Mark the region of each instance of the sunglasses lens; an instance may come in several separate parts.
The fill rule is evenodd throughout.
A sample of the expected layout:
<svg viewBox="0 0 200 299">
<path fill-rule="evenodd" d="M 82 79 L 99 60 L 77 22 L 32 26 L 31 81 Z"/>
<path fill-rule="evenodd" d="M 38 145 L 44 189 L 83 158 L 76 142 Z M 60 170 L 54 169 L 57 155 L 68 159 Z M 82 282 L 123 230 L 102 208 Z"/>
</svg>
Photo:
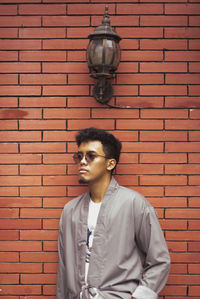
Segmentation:
<svg viewBox="0 0 200 299">
<path fill-rule="evenodd" d="M 77 165 L 82 159 L 82 155 L 79 153 L 75 153 L 73 156 L 74 161 Z"/>
<path fill-rule="evenodd" d="M 88 163 L 92 162 L 95 158 L 97 156 L 93 153 L 91 152 L 87 152 L 89 153 L 86 153 L 85 158 Z"/>
</svg>

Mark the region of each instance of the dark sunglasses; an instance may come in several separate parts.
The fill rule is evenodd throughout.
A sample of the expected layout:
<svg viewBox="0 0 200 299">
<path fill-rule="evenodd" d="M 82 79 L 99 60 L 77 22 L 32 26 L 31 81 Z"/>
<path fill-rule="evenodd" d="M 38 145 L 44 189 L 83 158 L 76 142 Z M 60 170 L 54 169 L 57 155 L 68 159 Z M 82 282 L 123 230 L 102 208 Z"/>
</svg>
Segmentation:
<svg viewBox="0 0 200 299">
<path fill-rule="evenodd" d="M 91 163 L 94 159 L 98 157 L 102 157 L 107 158 L 106 156 L 100 155 L 94 152 L 90 151 L 85 154 L 85 159 L 87 163 Z M 75 163 L 77 164 L 81 162 L 84 156 L 84 154 L 80 152 L 78 152 L 74 154 L 73 157 Z"/>
</svg>

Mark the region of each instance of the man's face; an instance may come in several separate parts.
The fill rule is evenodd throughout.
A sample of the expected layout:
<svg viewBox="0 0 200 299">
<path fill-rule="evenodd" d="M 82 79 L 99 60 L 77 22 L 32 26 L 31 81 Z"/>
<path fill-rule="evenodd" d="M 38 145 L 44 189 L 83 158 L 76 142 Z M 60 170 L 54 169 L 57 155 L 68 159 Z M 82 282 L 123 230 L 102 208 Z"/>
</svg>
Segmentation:
<svg viewBox="0 0 200 299">
<path fill-rule="evenodd" d="M 82 158 L 80 162 L 78 164 L 78 172 L 79 182 L 88 184 L 91 183 L 96 182 L 100 180 L 105 176 L 107 176 L 110 172 L 108 169 L 108 165 L 109 163 L 103 150 L 102 142 L 98 141 L 88 141 L 90 142 L 85 142 L 81 143 L 78 149 L 78 152 Z M 86 154 L 92 155 L 94 159 L 91 161 L 87 161 L 87 158 Z"/>
</svg>

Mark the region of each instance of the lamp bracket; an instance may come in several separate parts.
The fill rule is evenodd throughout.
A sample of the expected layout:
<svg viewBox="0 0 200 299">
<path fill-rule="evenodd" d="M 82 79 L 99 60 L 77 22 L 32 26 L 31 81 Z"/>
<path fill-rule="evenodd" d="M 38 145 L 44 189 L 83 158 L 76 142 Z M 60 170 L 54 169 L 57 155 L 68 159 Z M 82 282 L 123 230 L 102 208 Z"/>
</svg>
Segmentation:
<svg viewBox="0 0 200 299">
<path fill-rule="evenodd" d="M 113 88 L 111 83 L 109 79 L 104 77 L 99 77 L 94 86 L 93 90 L 93 94 L 97 101 L 101 103 L 101 104 L 105 104 L 109 102 L 109 101 L 112 97 L 113 93 Z"/>
</svg>

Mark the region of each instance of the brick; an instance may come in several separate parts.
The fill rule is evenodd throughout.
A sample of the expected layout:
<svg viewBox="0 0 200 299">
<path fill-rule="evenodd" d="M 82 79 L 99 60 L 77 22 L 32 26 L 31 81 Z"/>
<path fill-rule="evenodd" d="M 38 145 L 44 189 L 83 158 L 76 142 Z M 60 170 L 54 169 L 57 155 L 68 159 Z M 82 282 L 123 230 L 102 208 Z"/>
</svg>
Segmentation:
<svg viewBox="0 0 200 299">
<path fill-rule="evenodd" d="M 127 81 L 130 84 L 164 84 L 164 75 L 162 74 L 119 74 L 117 77 L 117 84 L 126 84 Z"/>
<path fill-rule="evenodd" d="M 187 155 L 182 153 L 174 153 L 176 154 L 168 153 L 144 153 L 140 155 L 140 162 L 143 163 L 176 163 L 174 164 L 181 163 L 186 163 L 187 161 Z"/>
<path fill-rule="evenodd" d="M 191 264 L 187 265 L 189 266 L 189 273 L 194 274 L 198 274 L 199 272 L 199 265 L 197 264 Z"/>
<path fill-rule="evenodd" d="M 190 112 L 190 118 L 195 119 L 200 119 L 200 114 L 198 109 L 191 109 Z"/>
<path fill-rule="evenodd" d="M 29 252 L 31 253 L 26 252 L 22 252 L 20 255 L 21 261 L 25 262 L 24 263 L 31 262 L 33 263 L 34 261 L 37 265 L 37 263 L 45 262 L 46 263 L 57 262 L 57 253 L 51 252 Z"/>
<path fill-rule="evenodd" d="M 188 15 L 193 14 L 191 15 L 199 14 L 200 6 L 200 4 L 186 3 L 188 4 L 166 4 L 166 8 L 165 13 L 167 14 L 184 15 Z"/>
<path fill-rule="evenodd" d="M 21 277 L 21 283 L 24 284 L 55 284 L 56 282 L 56 275 L 54 274 L 22 274 Z"/>
<path fill-rule="evenodd" d="M 176 62 L 172 63 L 168 62 L 144 62 L 140 64 L 140 71 L 143 72 L 154 72 L 158 73 L 162 72 L 166 73 L 167 72 L 186 72 L 187 70 L 187 64 L 185 63 L 180 63 Z"/>
<path fill-rule="evenodd" d="M 44 39 L 43 46 L 45 50 L 50 49 L 56 50 L 65 49 L 86 49 L 88 44 L 88 41 L 84 39 L 50 39 L 48 40 L 49 39 L 45 40 Z"/>
<path fill-rule="evenodd" d="M 20 75 L 20 84 L 27 85 L 48 85 L 52 84 L 54 85 L 58 84 L 58 85 L 62 84 L 66 84 L 67 81 L 66 76 L 67 75 L 61 74 L 27 74 L 25 75 Z"/>
<path fill-rule="evenodd" d="M 45 229 L 58 229 L 59 227 L 59 221 L 58 219 L 54 220 L 56 219 L 45 219 L 43 220 L 44 228 Z M 49 243 L 53 243 L 53 244 L 56 242 L 52 241 L 46 241 L 45 244 Z M 57 246 L 56 249 L 57 251 Z M 55 207 L 55 204 L 54 205 Z"/>
<path fill-rule="evenodd" d="M 195 252 L 199 252 L 200 246 L 200 242 L 190 242 L 189 245 L 189 251 Z M 200 241 L 198 239 L 198 238 L 194 240 Z M 196 233 L 198 233 L 197 231 Z"/>
<path fill-rule="evenodd" d="M 198 96 L 200 91 L 200 89 L 199 85 L 195 86 L 196 85 L 192 86 L 189 86 L 189 95 L 194 96 Z"/>
<path fill-rule="evenodd" d="M 30 241 L 35 240 L 33 241 L 44 240 L 57 240 L 57 231 L 43 230 L 37 231 L 39 230 L 32 230 L 26 231 L 28 230 L 24 230 L 20 232 L 20 240 L 26 240 Z"/>
<path fill-rule="evenodd" d="M 16 165 L 1 165 L 1 175 L 17 175 L 18 173 L 18 166 Z"/>
<path fill-rule="evenodd" d="M 199 128 L 200 124 L 200 121 L 198 120 L 166 120 L 166 124 L 165 122 L 166 128 L 168 130 L 174 130 L 172 129 L 179 130 L 194 130 L 198 128 Z"/>
<path fill-rule="evenodd" d="M 1 16 L 0 19 L 0 27 L 30 27 L 41 26 L 41 17 L 39 16 Z"/>
<path fill-rule="evenodd" d="M 21 97 L 19 100 L 19 106 L 22 107 L 59 107 L 66 107 L 66 99 L 61 97 Z"/>
<path fill-rule="evenodd" d="M 13 143 L 9 144 L 9 148 L 7 143 L 1 143 L 0 146 L 0 153 L 17 153 L 18 151 L 18 145 L 15 143 Z"/>
<path fill-rule="evenodd" d="M 38 175 L 38 177 L 30 176 L 0 176 L 0 182 L 1 186 L 18 186 L 35 185 L 40 185 L 41 183 L 41 179 Z"/>
<path fill-rule="evenodd" d="M 190 198 L 189 201 L 189 207 L 199 207 L 200 206 L 199 199 L 197 196 L 196 198 L 194 197 L 192 198 Z"/>
<path fill-rule="evenodd" d="M 189 289 L 189 296 L 199 296 L 200 287 L 198 286 L 190 286 Z"/>
<path fill-rule="evenodd" d="M 19 260 L 19 253 L 15 252 L 0 252 L 0 262 L 18 262 Z M 7 272 L 6 270 L 5 272 Z"/>
<path fill-rule="evenodd" d="M 48 177 L 50 176 L 44 176 L 43 179 L 43 184 L 46 185 L 51 185 L 55 186 L 56 185 L 71 185 L 69 186 L 73 185 L 77 185 L 78 183 L 78 181 L 77 176 L 54 176 Z"/>
<path fill-rule="evenodd" d="M 138 51 L 132 50 L 134 51 L 127 50 L 129 51 L 122 51 L 121 54 L 121 61 L 162 61 L 163 59 L 163 52 L 161 51 Z"/>
<path fill-rule="evenodd" d="M 153 15 L 155 16 L 141 16 L 140 22 L 140 26 L 166 26 L 164 27 L 171 26 L 187 26 L 187 17 L 185 16 L 164 16 L 157 16 Z"/>
<path fill-rule="evenodd" d="M 45 263 L 44 266 L 45 273 L 57 273 L 57 264 L 55 263 Z"/>
<path fill-rule="evenodd" d="M 192 163 L 200 163 L 200 154 L 198 153 L 194 154 L 196 153 L 192 154 L 189 154 L 189 162 Z"/>
<path fill-rule="evenodd" d="M 144 39 L 140 41 L 140 45 L 141 49 L 154 50 L 182 50 L 187 49 L 187 40 L 181 39 Z"/>
<path fill-rule="evenodd" d="M 74 15 L 78 14 L 79 15 L 83 15 L 88 14 L 86 15 L 95 14 L 99 14 L 103 15 L 105 10 L 105 5 L 103 4 L 69 4 L 68 7 L 68 14 L 71 15 L 71 14 Z M 108 6 L 109 10 L 109 14 L 113 14 L 115 12 L 115 8 L 114 4 L 109 4 Z"/>
<path fill-rule="evenodd" d="M 96 120 L 90 119 L 92 120 L 69 120 L 68 123 L 68 129 L 71 130 L 77 130 L 88 127 L 92 127 L 101 128 L 106 130 L 110 130 L 114 129 L 114 120 L 105 120 L 102 122 L 99 121 L 99 119 L 94 119 Z"/>
<path fill-rule="evenodd" d="M 171 284 L 172 284 L 172 283 L 176 285 L 183 284 L 198 284 L 197 282 L 200 278 L 200 276 L 196 275 L 197 276 L 189 275 L 171 275 L 169 278 L 168 283 Z"/>
<path fill-rule="evenodd" d="M 118 98 L 117 96 L 116 104 L 120 106 L 129 106 L 134 108 L 149 107 L 163 107 L 163 98 L 161 97 L 157 97 L 151 96 L 153 97 L 147 97 L 140 96 L 136 97 L 120 97 Z"/>
<path fill-rule="evenodd" d="M 19 284 L 19 274 L 0 274 L 0 278 L 1 284 Z"/>
<path fill-rule="evenodd" d="M 190 176 L 189 179 L 189 185 L 199 185 L 199 182 L 200 176 Z"/>
<path fill-rule="evenodd" d="M 198 73 L 200 69 L 200 62 L 194 62 L 196 63 L 192 62 L 190 63 L 189 64 L 189 68 L 190 72 L 194 73 L 197 72 Z"/>
<path fill-rule="evenodd" d="M 199 16 L 189 16 L 189 26 L 200 26 Z"/>
<path fill-rule="evenodd" d="M 170 240 L 178 240 L 176 241 L 183 240 L 188 241 L 188 240 L 190 241 L 199 240 L 198 235 L 198 231 L 177 231 L 179 232 L 175 231 L 167 231 L 166 234 L 166 238 Z"/>
<path fill-rule="evenodd" d="M 0 15 L 16 15 L 17 13 L 17 5 L 11 5 L 7 6 L 3 5 L 0 5 Z"/>
<path fill-rule="evenodd" d="M 199 44 L 198 39 L 196 40 L 190 40 L 189 43 L 189 49 L 192 50 L 198 50 L 200 48 Z"/>
<path fill-rule="evenodd" d="M 169 186 L 176 185 L 186 185 L 187 183 L 187 177 L 185 176 L 170 176 L 164 175 L 166 176 L 148 175 L 144 175 L 140 176 L 140 184 L 143 185 L 158 185 L 156 186 L 165 185 L 171 185 Z"/>
<path fill-rule="evenodd" d="M 44 142 L 42 143 L 24 143 L 20 144 L 20 152 L 23 153 L 43 153 L 62 152 L 66 152 L 66 144 L 64 143 L 48 143 Z"/>
<path fill-rule="evenodd" d="M 70 132 L 64 131 L 45 131 L 43 136 L 43 140 L 46 141 L 74 141 L 75 139 L 75 135 L 71 136 Z"/>
<path fill-rule="evenodd" d="M 169 196 L 198 196 L 199 194 L 200 188 L 196 186 L 192 187 L 192 186 L 182 186 L 178 187 L 166 187 L 166 195 Z"/>
<path fill-rule="evenodd" d="M 187 86 L 181 85 L 142 85 L 144 86 L 140 86 L 140 95 L 144 95 L 145 96 L 150 95 L 148 96 L 153 95 L 163 96 L 166 95 L 166 96 L 173 95 L 186 95 L 187 93 Z"/>
<path fill-rule="evenodd" d="M 69 74 L 68 77 L 68 83 L 71 84 L 93 84 L 94 82 L 94 81 L 90 76 L 89 78 L 88 74 Z"/>
<path fill-rule="evenodd" d="M 2 288 L 1 294 L 4 295 L 31 295 L 29 294 L 40 295 L 41 293 L 41 286 L 33 285 L 25 285 L 27 286 L 19 285 L 12 285 L 10 286 L 4 285 Z"/>
<path fill-rule="evenodd" d="M 32 164 L 31 169 L 29 165 L 20 165 L 20 174 L 23 175 L 65 175 L 66 173 L 66 167 L 63 165 L 56 165 L 56 168 L 55 165 L 33 165 Z"/>
<path fill-rule="evenodd" d="M 56 164 L 72 163 L 73 161 L 72 155 L 66 154 L 62 154 L 62 153 L 60 154 L 44 154 L 44 161 L 43 159 L 44 164 L 54 164 L 58 165 Z"/>
<path fill-rule="evenodd" d="M 0 240 L 3 241 L 8 241 L 6 240 L 12 241 L 19 240 L 19 231 L 15 230 L 16 231 L 10 230 L 1 230 Z"/>
<path fill-rule="evenodd" d="M 188 38 L 198 38 L 200 36 L 198 28 L 194 27 L 186 27 L 184 28 L 166 28 L 165 33 L 165 38 Z"/>
<path fill-rule="evenodd" d="M 125 38 L 120 42 L 120 46 L 121 50 L 129 50 L 138 49 L 139 47 L 139 41 L 136 39 L 131 39 Z"/>
<path fill-rule="evenodd" d="M 121 176 L 122 175 L 115 175 L 116 178 L 120 185 L 127 186 L 137 186 L 138 184 L 138 177 L 136 176 L 132 177 L 134 176 L 125 175 Z"/>
<path fill-rule="evenodd" d="M 18 194 L 18 188 L 16 187 L 0 187 L 0 192 L 1 196 L 17 196 Z M 4 217 L 4 215 L 1 216 Z"/>
<path fill-rule="evenodd" d="M 35 186 L 31 187 L 20 187 L 20 192 L 21 196 L 65 196 L 66 194 L 66 188 L 61 186 L 62 187 L 42 186 Z"/>
<path fill-rule="evenodd" d="M 160 222 L 162 229 L 169 230 L 174 230 L 174 226 L 175 227 L 179 230 L 186 230 L 187 228 L 187 221 L 185 220 L 170 220 L 162 219 L 164 220 L 160 220 Z M 173 251 L 182 248 L 182 250 L 186 251 L 187 247 L 187 243 L 185 242 L 175 243 L 171 242 L 171 246 L 174 246 Z"/>
<path fill-rule="evenodd" d="M 147 118 L 154 119 L 161 118 L 159 119 L 172 118 L 177 118 L 175 119 L 182 118 L 188 118 L 188 110 L 184 109 L 176 110 L 178 109 L 143 109 L 141 112 L 141 118 Z"/>
<path fill-rule="evenodd" d="M 57 249 L 57 241 L 44 241 L 44 250 L 47 251 L 56 251 Z"/>
<path fill-rule="evenodd" d="M 40 63 L 36 62 L 32 63 L 16 62 L 2 62 L 1 64 L 0 62 L 1 72 L 2 73 L 39 73 L 40 71 Z"/>
<path fill-rule="evenodd" d="M 176 165 L 166 165 L 165 170 L 166 174 L 200 174 L 200 165 L 196 164 L 178 164 Z"/>
<path fill-rule="evenodd" d="M 163 14 L 163 6 L 160 4 L 143 4 L 139 3 L 141 4 L 118 4 L 117 7 L 117 14 L 123 14 L 132 15 L 137 14 L 135 15 L 146 14 Z"/>
<path fill-rule="evenodd" d="M 166 74 L 166 84 L 174 84 L 172 83 L 177 84 L 199 84 L 200 82 L 199 74 L 179 74 L 178 76 L 174 74 Z"/>
<path fill-rule="evenodd" d="M 23 219 L 7 219 L 5 223 L 5 220 L 0 219 L 0 228 L 3 229 L 41 229 L 41 220 L 39 219 L 33 219 L 29 220 Z"/>
<path fill-rule="evenodd" d="M 41 242 L 37 241 L 0 241 L 1 249 L 1 251 L 41 251 L 42 246 Z M 11 270 L 10 272 L 12 272 Z"/>
<path fill-rule="evenodd" d="M 182 61 L 186 68 L 186 64 L 183 62 L 190 61 L 200 61 L 200 55 L 199 51 L 167 51 L 165 54 L 165 61 L 174 61 L 178 63 L 177 61 Z"/>
<path fill-rule="evenodd" d="M 11 38 L 17 38 L 17 28 L 0 28 L 0 38 L 8 38 L 6 39 Z"/>
<path fill-rule="evenodd" d="M 183 132 L 165 131 L 141 131 L 140 134 L 140 140 L 143 141 L 187 141 L 187 132 Z"/>
<path fill-rule="evenodd" d="M 167 244 L 170 252 L 171 251 L 176 251 L 183 252 L 187 250 L 187 242 L 182 242 L 178 241 L 180 242 L 167 242 Z M 182 272 L 181 274 L 183 274 Z"/>
<path fill-rule="evenodd" d="M 111 20 L 111 25 L 114 26 L 118 27 L 119 26 L 138 26 L 139 24 L 139 16 L 131 15 L 127 18 L 127 16 L 119 15 L 112 15 Z M 91 25 L 96 27 L 97 26 L 102 23 L 102 16 L 98 16 L 92 15 Z M 118 28 L 116 28 L 117 33 L 118 32 Z"/>
<path fill-rule="evenodd" d="M 17 51 L 11 51 L 13 52 L 7 51 L 0 51 L 0 61 L 16 61 L 18 60 L 18 56 Z"/>
<path fill-rule="evenodd" d="M 126 110 L 125 109 L 121 111 L 122 110 L 113 110 L 107 109 L 103 108 L 105 109 L 93 109 L 92 112 L 92 118 L 118 118 L 116 119 L 123 118 L 130 119 L 134 118 L 138 118 L 139 114 L 139 110 L 138 109 L 134 109 Z"/>
<path fill-rule="evenodd" d="M 142 152 L 163 152 L 163 145 L 164 144 L 155 142 L 149 143 L 151 142 L 146 143 L 141 142 L 135 143 L 137 142 L 126 142 L 122 144 L 123 150 L 123 152 L 137 152 L 135 153 Z"/>
<path fill-rule="evenodd" d="M 129 122 L 128 122 L 125 120 L 117 120 L 117 129 L 127 129 L 134 128 L 134 130 L 141 130 L 145 129 L 158 130 L 163 128 L 163 122 L 159 120 L 129 120 Z"/>
<path fill-rule="evenodd" d="M 28 207 L 40 207 L 42 206 L 42 202 L 41 199 L 37 198 L 23 198 L 23 199 L 19 197 L 12 197 L 6 198 L 6 202 L 4 197 L 0 197 L 0 206 L 3 207 L 24 207 L 25 204 Z"/>
<path fill-rule="evenodd" d="M 2 50 L 29 50 L 34 49 L 36 50 L 41 49 L 41 41 L 39 40 L 7 40 L 5 39 L 1 41 L 0 48 Z"/>
<path fill-rule="evenodd" d="M 59 209 L 43 209 L 35 208 L 37 209 L 22 208 L 21 211 L 20 217 L 22 218 L 26 218 L 30 219 L 35 218 L 39 219 L 42 218 L 42 219 L 49 218 L 59 218 L 61 214 L 61 210 Z M 55 190 L 57 190 L 57 188 L 52 188 Z M 56 196 L 58 195 L 57 193 Z M 46 196 L 45 194 L 44 196 Z M 52 195 L 53 197 L 53 194 Z"/>
<path fill-rule="evenodd" d="M 88 16 L 62 16 L 62 15 L 58 17 L 56 16 L 44 16 L 43 19 L 43 26 L 48 27 L 70 27 L 77 26 L 77 24 L 81 27 L 86 27 L 90 25 L 90 17 Z"/>
<path fill-rule="evenodd" d="M 19 122 L 19 126 L 20 130 L 45 130 L 60 129 L 64 129 L 66 128 L 66 124 L 64 120 L 20 120 Z"/>
<path fill-rule="evenodd" d="M 4 155 L 0 155 L 0 164 L 28 164 L 33 163 L 40 164 L 41 162 L 41 155 L 37 154 L 2 154 Z"/>
<path fill-rule="evenodd" d="M 0 112 L 0 118 L 3 119 L 20 119 L 37 118 L 41 118 L 42 115 L 41 110 L 42 109 L 2 109 Z"/>
<path fill-rule="evenodd" d="M 89 109 L 71 109 L 67 108 L 69 109 L 44 109 L 44 118 L 48 118 L 52 119 L 56 118 L 61 119 L 67 119 L 74 118 L 72 119 L 84 118 L 88 118 L 90 117 L 90 113 Z"/>
<path fill-rule="evenodd" d="M 0 140 L 3 141 L 41 141 L 41 132 L 36 131 L 32 131 L 31 134 L 29 132 L 11 131 L 0 131 Z"/>
<path fill-rule="evenodd" d="M 50 50 L 52 51 L 21 51 L 19 55 L 20 59 L 20 61 L 66 61 L 66 52 L 64 51 L 54 51 Z"/>
<path fill-rule="evenodd" d="M 189 142 L 173 142 L 169 143 L 166 143 L 166 147 L 165 148 L 166 152 L 180 152 L 178 153 L 183 152 L 199 152 L 200 144 L 200 143 L 196 142 L 195 143 Z"/>
<path fill-rule="evenodd" d="M 31 38 L 35 39 L 40 38 L 38 39 L 55 38 L 64 38 L 66 37 L 66 33 L 65 28 L 20 28 L 19 31 L 19 38 L 26 38 L 31 39 Z"/>
<path fill-rule="evenodd" d="M 43 95 L 46 96 L 51 96 L 56 95 L 54 96 L 59 96 L 63 95 L 64 96 L 68 95 L 71 96 L 75 95 L 79 95 L 81 96 L 82 94 L 87 95 L 89 95 L 89 88 L 88 86 L 76 85 L 72 86 L 68 86 L 64 85 L 59 87 L 51 85 L 52 86 L 44 86 L 43 89 Z"/>
<path fill-rule="evenodd" d="M 19 14 L 22 15 L 61 15 L 65 14 L 66 10 L 66 5 L 64 4 L 36 4 L 38 5 L 32 4 L 21 4 L 23 5 L 19 5 Z"/>
<path fill-rule="evenodd" d="M 136 27 L 135 31 L 133 28 L 129 27 L 119 27 L 117 33 L 124 38 L 159 38 L 163 38 L 163 32 L 162 28 L 157 27 L 153 28 L 143 27 Z"/>
<path fill-rule="evenodd" d="M 17 97 L 10 97 L 12 98 L 8 97 L 1 97 L 0 100 L 0 106 L 1 108 L 10 107 L 15 107 L 15 109 L 18 105 L 17 101 Z"/>
<path fill-rule="evenodd" d="M 65 63 L 57 62 L 53 63 L 49 62 L 44 62 L 43 65 L 43 72 L 46 73 L 88 73 L 88 68 L 86 64 L 87 63 L 77 62 L 79 63 L 73 62 Z"/>
</svg>

